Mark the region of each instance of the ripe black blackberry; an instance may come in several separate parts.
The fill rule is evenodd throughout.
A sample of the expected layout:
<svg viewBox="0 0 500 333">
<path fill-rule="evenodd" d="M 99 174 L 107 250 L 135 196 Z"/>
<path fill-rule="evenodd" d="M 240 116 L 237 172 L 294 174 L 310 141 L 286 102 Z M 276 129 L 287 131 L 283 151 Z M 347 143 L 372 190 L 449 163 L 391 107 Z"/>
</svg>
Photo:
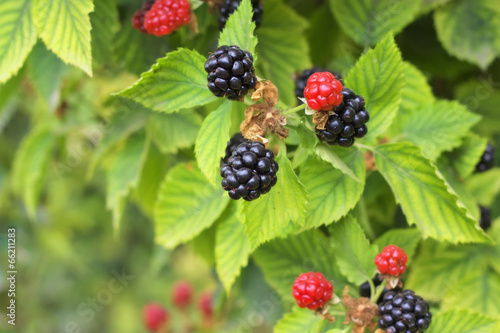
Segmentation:
<svg viewBox="0 0 500 333">
<path fill-rule="evenodd" d="M 494 167 L 495 165 L 495 151 L 494 147 L 490 144 L 488 144 L 485 151 L 482 156 L 480 160 L 476 166 L 476 170 L 475 170 L 477 173 L 484 172 Z"/>
<path fill-rule="evenodd" d="M 479 223 L 481 228 L 485 231 L 487 231 L 491 226 L 491 209 L 488 208 L 483 206 L 479 206 L 481 214 L 480 221 Z"/>
<path fill-rule="evenodd" d="M 310 76 L 315 73 L 320 72 L 329 72 L 333 74 L 337 80 L 342 81 L 340 74 L 333 72 L 321 67 L 317 66 L 314 67 L 310 69 L 305 70 L 296 77 L 295 82 L 295 95 L 299 98 L 304 98 L 304 90 L 307 84 L 307 82 Z"/>
<path fill-rule="evenodd" d="M 209 56 L 205 64 L 205 69 L 208 74 L 207 78 L 209 90 L 217 97 L 226 97 L 231 100 L 235 100 L 247 94 L 249 90 L 255 88 L 257 83 L 257 79 L 253 65 L 253 57 L 250 52 L 241 50 L 237 45 L 228 46 L 224 45 L 215 50 L 213 54 Z"/>
<path fill-rule="evenodd" d="M 243 136 L 241 133 L 235 133 L 231 138 L 229 142 L 228 140 L 227 146 L 225 152 L 225 156 L 221 161 L 221 163 L 227 163 L 228 160 L 234 150 L 242 143 L 243 143 L 247 141 Z"/>
<path fill-rule="evenodd" d="M 351 89 L 347 88 L 342 89 L 343 100 L 340 105 L 334 108 L 335 114 L 329 116 L 326 126 L 326 129 L 322 130 L 316 128 L 316 134 L 320 141 L 325 142 L 330 145 L 334 145 L 336 144 L 343 147 L 348 147 L 352 146 L 356 138 L 362 138 L 367 134 L 368 130 L 366 124 L 370 118 L 369 112 L 365 108 L 365 101 L 363 97 L 355 94 Z"/>
<path fill-rule="evenodd" d="M 430 326 L 432 319 L 432 315 L 429 310 L 429 304 L 419 296 L 415 295 L 413 291 L 409 290 L 405 290 L 401 292 L 390 291 L 384 295 L 383 303 L 379 305 L 380 317 L 378 322 L 380 327 L 388 333 L 392 333 L 403 332 L 407 333 L 412 332 L 423 332 Z"/>
<path fill-rule="evenodd" d="M 221 184 L 224 190 L 228 191 L 229 197 L 234 200 L 242 198 L 247 201 L 251 201 L 257 199 L 262 194 L 267 194 L 277 182 L 278 163 L 274 159 L 274 153 L 270 150 L 265 148 L 264 143 L 250 141 L 241 144 L 233 151 L 232 155 L 227 162 L 222 165 L 220 173 L 223 178 Z"/>
<path fill-rule="evenodd" d="M 369 282 L 367 281 L 360 286 L 359 292 L 361 297 L 365 297 L 370 298 L 371 296 L 371 288 Z M 375 286 L 376 287 L 377 287 L 382 283 L 385 281 L 378 273 L 372 280 Z M 379 306 L 382 303 L 384 295 L 390 291 L 392 291 L 384 287 L 384 289 L 382 293 L 376 302 Z M 399 292 L 403 290 L 402 289 L 398 287 L 395 288 L 391 290 L 394 291 Z"/>
<path fill-rule="evenodd" d="M 242 0 L 223 0 L 218 10 L 218 20 L 220 31 L 223 30 L 230 15 L 236 11 Z M 251 2 L 253 9 L 253 17 L 252 19 L 255 23 L 257 29 L 261 25 L 262 21 L 263 11 L 263 7 L 260 0 L 252 0 Z"/>
</svg>

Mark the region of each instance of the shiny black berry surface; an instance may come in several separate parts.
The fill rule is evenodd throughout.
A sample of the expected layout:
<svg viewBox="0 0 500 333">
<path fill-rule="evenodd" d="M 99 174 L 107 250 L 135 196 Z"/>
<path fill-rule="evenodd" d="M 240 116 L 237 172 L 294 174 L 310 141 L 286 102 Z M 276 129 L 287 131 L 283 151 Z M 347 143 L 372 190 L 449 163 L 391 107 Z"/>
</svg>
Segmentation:
<svg viewBox="0 0 500 333">
<path fill-rule="evenodd" d="M 481 159 L 476 166 L 475 170 L 477 173 L 484 172 L 489 170 L 495 166 L 495 148 L 490 144 L 488 144 L 485 151 L 482 156 Z"/>
<path fill-rule="evenodd" d="M 242 143 L 246 142 L 247 141 L 243 136 L 241 133 L 236 133 L 231 137 L 230 141 L 228 141 L 225 152 L 225 156 L 224 157 L 221 161 L 221 163 L 227 163 L 227 162 L 229 158 L 232 154 L 235 149 Z"/>
<path fill-rule="evenodd" d="M 384 329 L 387 333 L 406 332 L 404 333 L 415 332 L 423 333 L 429 327 L 432 321 L 432 315 L 429 310 L 429 305 L 422 297 L 418 296 L 411 290 L 405 290 L 401 292 L 390 291 L 384 295 L 383 301 L 379 306 L 380 317 L 378 323 L 381 329 Z"/>
<path fill-rule="evenodd" d="M 236 11 L 242 0 L 223 0 L 219 7 L 218 12 L 218 18 L 219 28 L 221 32 L 223 30 L 230 15 Z M 251 2 L 253 9 L 253 17 L 252 19 L 255 23 L 257 29 L 261 25 L 262 21 L 263 13 L 263 6 L 260 0 L 252 0 Z"/>
<path fill-rule="evenodd" d="M 480 212 L 481 214 L 479 223 L 481 228 L 485 231 L 486 231 L 490 228 L 492 223 L 491 218 L 491 209 L 483 206 L 480 206 Z"/>
<path fill-rule="evenodd" d="M 242 50 L 237 46 L 233 45 L 231 46 L 222 46 L 215 50 L 208 58 L 205 64 L 205 70 L 208 74 L 207 78 L 209 90 L 217 97 L 225 97 L 231 100 L 235 100 L 247 94 L 249 90 L 255 88 L 257 83 L 257 79 L 253 65 L 253 56 L 250 52 Z"/>
<path fill-rule="evenodd" d="M 221 182 L 223 189 L 227 191 L 230 198 L 234 200 L 238 200 L 242 198 L 247 201 L 252 201 L 269 192 L 273 186 L 277 184 L 277 173 L 279 168 L 278 164 L 274 159 L 274 153 L 270 150 L 265 148 L 264 143 L 248 141 L 241 144 L 233 150 L 232 155 L 228 158 L 227 163 L 222 163 L 220 174 L 223 178 Z"/>
</svg>

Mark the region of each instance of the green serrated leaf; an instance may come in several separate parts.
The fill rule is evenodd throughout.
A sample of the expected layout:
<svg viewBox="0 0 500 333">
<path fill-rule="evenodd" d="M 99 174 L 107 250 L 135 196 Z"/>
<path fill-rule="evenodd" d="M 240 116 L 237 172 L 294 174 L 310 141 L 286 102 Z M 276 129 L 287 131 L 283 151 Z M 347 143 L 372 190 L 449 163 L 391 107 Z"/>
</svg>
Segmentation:
<svg viewBox="0 0 500 333">
<path fill-rule="evenodd" d="M 115 231 L 118 230 L 119 225 L 122 215 L 125 203 L 130 191 L 138 186 L 143 165 L 147 156 L 149 141 L 143 132 L 129 138 L 118 152 L 109 168 L 107 172 L 107 196 L 106 203 L 107 209 L 111 210 L 113 214 L 113 224 Z"/>
<path fill-rule="evenodd" d="M 116 0 L 94 0 L 95 10 L 90 15 L 90 20 L 92 28 L 91 37 L 92 59 L 102 64 L 109 64 L 112 60 L 112 48 L 115 35 L 119 29 L 118 10 Z M 129 40 L 129 45 L 134 45 L 138 47 L 136 44 L 132 44 Z"/>
<path fill-rule="evenodd" d="M 370 50 L 358 60 L 355 67 L 350 71 L 346 80 L 346 86 L 350 88 L 358 94 L 363 96 L 366 100 L 366 108 L 369 112 L 371 117 L 368 125 L 368 133 L 364 140 L 372 140 L 385 131 L 391 124 L 400 106 L 404 85 L 405 87 L 404 74 L 404 67 L 400 52 L 394 41 L 393 36 L 389 34 L 374 49 Z"/>
<path fill-rule="evenodd" d="M 451 152 L 450 157 L 451 162 L 454 167 L 462 178 L 466 178 L 470 176 L 474 171 L 476 166 L 484 152 L 486 148 L 487 144 L 487 139 L 479 136 L 473 133 L 469 133 L 464 139 L 462 145 L 458 148 Z"/>
<path fill-rule="evenodd" d="M 216 110 L 210 113 L 204 120 L 200 130 L 196 139 L 195 152 L 198 164 L 203 173 L 211 183 L 215 186 L 220 179 L 219 170 L 220 172 L 220 159 L 224 156 L 227 143 L 230 139 L 229 131 L 231 126 L 231 101 L 226 101 Z"/>
<path fill-rule="evenodd" d="M 395 245 L 403 249 L 406 253 L 408 257 L 408 263 L 411 261 L 415 253 L 417 245 L 421 242 L 421 234 L 418 229 L 393 229 L 386 232 L 381 236 L 375 240 L 374 244 L 378 245 L 379 249 L 383 249 L 385 247 L 389 245 Z"/>
<path fill-rule="evenodd" d="M 187 110 L 180 113 L 168 114 L 156 113 L 152 116 L 148 124 L 148 132 L 151 136 L 153 141 L 160 149 L 164 153 L 175 153 L 180 149 L 191 147 L 194 143 L 203 121 L 200 115 L 191 110 Z"/>
<path fill-rule="evenodd" d="M 405 85 L 403 89 L 401 105 L 400 104 L 399 115 L 405 114 L 411 110 L 426 104 L 434 102 L 435 98 L 432 92 L 432 89 L 422 72 L 409 62 L 404 62 L 404 71 Z"/>
<path fill-rule="evenodd" d="M 447 311 L 439 313 L 432 318 L 432 324 L 429 326 L 428 333 L 456 332 L 467 333 L 495 333 L 494 329 L 497 323 L 496 319 L 477 313 L 466 310 L 452 309 Z"/>
<path fill-rule="evenodd" d="M 344 31 L 359 44 L 367 46 L 373 45 L 384 37 L 389 32 L 397 33 L 400 31 L 414 19 L 420 8 L 421 0 L 380 0 L 376 1 L 366 0 L 330 0 L 330 7 L 339 24 Z"/>
<path fill-rule="evenodd" d="M 495 57 L 500 54 L 500 7 L 496 0 L 459 0 L 451 2 L 435 11 L 434 19 L 438 37 L 445 49 L 452 55 L 460 59 L 476 64 L 481 68 L 485 70 Z"/>
<path fill-rule="evenodd" d="M 141 79 L 132 86 L 119 93 L 122 97 L 129 98 L 136 101 L 153 110 L 167 113 L 171 113 L 183 109 L 204 105 L 215 100 L 214 96 L 207 87 L 207 80 L 204 65 L 206 59 L 197 52 L 182 48 L 178 50 L 170 53 L 166 57 L 158 59 L 158 62 L 148 71 L 141 75 Z"/>
<path fill-rule="evenodd" d="M 286 313 L 283 318 L 278 321 L 274 328 L 273 333 L 318 333 L 323 324 L 322 318 L 314 313 L 314 312 L 307 309 L 303 309 L 297 306 L 292 307 L 292 312 Z"/>
<path fill-rule="evenodd" d="M 355 181 L 352 177 L 348 177 L 338 170 L 332 168 L 331 164 L 315 159 L 311 159 L 305 164 L 301 174 L 301 178 L 309 195 L 310 200 L 307 209 L 305 228 L 318 227 L 323 224 L 327 225 L 338 220 L 355 207 L 360 198 L 363 191 L 365 180 L 365 164 L 363 154 L 359 149 L 342 154 L 342 159 L 346 162 L 348 167 L 353 170 L 360 182 Z"/>
<path fill-rule="evenodd" d="M 370 244 L 363 231 L 355 219 L 348 216 L 338 223 L 330 227 L 332 247 L 334 248 L 338 267 L 344 276 L 353 284 L 360 285 L 374 276 L 376 269 L 373 259 L 378 254 L 378 247 Z"/>
<path fill-rule="evenodd" d="M 176 166 L 170 170 L 162 184 L 159 191 L 154 213 L 156 230 L 156 241 L 168 248 L 173 248 L 181 243 L 193 238 L 205 229 L 211 226 L 224 210 L 230 199 L 221 187 L 214 190 L 213 186 L 209 183 L 195 164 L 191 163 L 183 163 Z"/>
<path fill-rule="evenodd" d="M 59 103 L 59 100 L 53 98 L 55 92 L 58 91 L 64 71 L 66 66 L 55 54 L 48 50 L 43 43 L 39 42 L 33 49 L 29 58 L 29 75 L 34 85 L 42 97 L 52 109 Z"/>
<path fill-rule="evenodd" d="M 44 127 L 40 127 L 32 130 L 23 140 L 17 151 L 12 168 L 12 183 L 13 189 L 23 200 L 30 218 L 34 219 L 36 215 L 36 208 L 44 180 L 47 175 L 51 154 L 56 142 L 56 137 L 50 128 Z"/>
<path fill-rule="evenodd" d="M 221 34 L 219 40 L 219 46 L 226 45 L 238 45 L 241 49 L 246 50 L 253 54 L 255 52 L 255 48 L 257 44 L 257 38 L 252 34 L 255 28 L 255 24 L 252 20 L 253 14 L 253 8 L 250 0 L 242 0 L 235 12 L 229 16 L 224 29 Z"/>
<path fill-rule="evenodd" d="M 64 61 L 80 68 L 92 77 L 92 70 L 91 63 L 92 59 L 91 48 L 91 36 L 90 32 L 91 28 L 89 13 L 93 11 L 94 7 L 92 0 L 33 0 L 33 12 L 34 20 L 41 38 L 50 50 L 56 54 Z"/>
<path fill-rule="evenodd" d="M 410 141 L 421 147 L 425 156 L 434 161 L 443 151 L 450 151 L 454 148 L 459 146 L 464 136 L 468 133 L 472 126 L 479 122 L 481 118 L 467 110 L 466 107 L 457 102 L 443 101 L 438 101 L 430 105 L 425 105 L 419 108 L 416 108 L 404 114 L 400 119 L 403 140 L 405 139 Z"/>
<path fill-rule="evenodd" d="M 339 170 L 344 174 L 352 178 L 357 182 L 362 182 L 356 175 L 353 171 L 343 160 L 339 155 L 347 156 L 342 149 L 335 149 L 325 144 L 318 144 L 314 149 L 314 153 L 323 160 L 331 164 L 335 168 Z"/>
<path fill-rule="evenodd" d="M 217 227 L 216 236 L 215 254 L 216 258 L 216 267 L 217 273 L 228 295 L 233 284 L 238 276 L 240 275 L 241 269 L 247 265 L 250 252 L 250 244 L 244 232 L 243 218 L 240 213 L 241 209 L 241 205 L 237 204 L 232 204 L 220 218 L 220 223 Z"/>
<path fill-rule="evenodd" d="M 285 144 L 281 145 L 279 154 L 276 158 L 279 168 L 277 175 L 278 181 L 268 194 L 262 195 L 258 200 L 243 203 L 243 213 L 245 217 L 246 233 L 253 249 L 265 242 L 277 237 L 283 237 L 299 229 L 304 223 L 308 196 L 304 186 L 299 179 L 293 170 L 290 162 L 286 156 L 286 149 Z"/>
<path fill-rule="evenodd" d="M 392 188 L 397 201 L 401 206 L 409 224 L 416 224 L 421 231 L 424 238 L 431 237 L 441 241 L 447 241 L 454 243 L 489 242 L 490 240 L 479 227 L 476 222 L 459 202 L 459 198 L 449 188 L 433 164 L 423 156 L 420 149 L 411 143 L 384 144 L 374 150 L 375 160 L 378 169 Z"/>
<path fill-rule="evenodd" d="M 482 205 L 486 206 L 490 206 L 500 191 L 500 168 L 495 168 L 486 172 L 474 174 L 467 180 L 466 184 L 466 188 L 469 193 L 476 198 L 477 201 Z"/>
<path fill-rule="evenodd" d="M 470 272 L 465 277 L 449 288 L 444 296 L 442 306 L 444 310 L 454 308 L 466 309 L 478 312 L 497 318 L 500 316 L 500 300 L 492 295 L 500 295 L 500 276 L 491 270 L 487 269 Z"/>
<path fill-rule="evenodd" d="M 288 105 L 293 105 L 297 102 L 294 92 L 294 83 L 292 76 L 295 72 L 311 66 L 309 55 L 309 47 L 306 39 L 304 33 L 308 26 L 308 22 L 280 0 L 264 1 L 264 14 L 262 25 L 257 31 L 259 42 L 257 49 L 257 53 L 262 61 L 258 65 L 265 78 L 270 80 L 278 87 L 280 94 L 280 100 Z"/>
<path fill-rule="evenodd" d="M 37 32 L 33 20 L 31 9 L 32 0 L 3 0 L 0 4 L 1 21 L 0 42 L 0 83 L 5 82 L 21 68 L 25 60 L 36 41 L 37 37 Z"/>
<path fill-rule="evenodd" d="M 310 230 L 284 239 L 276 239 L 268 243 L 263 245 L 252 255 L 258 265 L 264 274 L 266 280 L 283 298 L 286 302 L 293 302 L 292 292 L 291 294 L 293 282 L 300 274 L 308 271 L 321 272 L 327 280 L 333 281 L 336 291 L 342 290 L 346 283 L 340 274 L 335 263 L 336 253 L 333 248 L 329 245 L 326 237 L 319 230 Z"/>
</svg>

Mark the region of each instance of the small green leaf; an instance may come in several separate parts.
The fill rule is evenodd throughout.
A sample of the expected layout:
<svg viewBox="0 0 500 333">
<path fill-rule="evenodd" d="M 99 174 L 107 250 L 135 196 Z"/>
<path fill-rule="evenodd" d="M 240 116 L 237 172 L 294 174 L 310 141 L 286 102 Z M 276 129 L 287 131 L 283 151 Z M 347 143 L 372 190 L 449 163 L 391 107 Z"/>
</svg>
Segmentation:
<svg viewBox="0 0 500 333">
<path fill-rule="evenodd" d="M 408 62 L 404 62 L 404 71 L 405 85 L 403 89 L 401 105 L 400 106 L 399 114 L 405 114 L 411 110 L 426 104 L 433 103 L 435 99 L 431 87 L 427 81 L 427 78 L 415 66 Z"/>
<path fill-rule="evenodd" d="M 459 281 L 448 288 L 443 300 L 442 306 L 444 310 L 454 308 L 467 309 L 497 318 L 500 316 L 500 302 L 496 296 L 500 294 L 500 276 L 494 272 L 488 269 L 482 270 L 471 271 Z"/>
<path fill-rule="evenodd" d="M 485 70 L 494 59 L 494 58 L 500 54 L 500 7 L 497 0 L 458 0 L 451 2 L 435 11 L 434 19 L 438 37 L 446 50 L 452 55 L 458 58 L 478 65 L 481 69 Z"/>
<path fill-rule="evenodd" d="M 467 333 L 495 333 L 494 328 L 497 323 L 496 319 L 477 313 L 466 310 L 452 309 L 444 312 L 440 312 L 432 318 L 432 324 L 429 326 L 428 333 L 456 332 Z"/>
<path fill-rule="evenodd" d="M 257 200 L 250 202 L 245 202 L 243 206 L 243 210 L 246 228 L 245 232 L 248 237 L 253 249 L 265 242 L 277 237 L 283 237 L 295 231 L 304 224 L 308 196 L 304 186 L 299 179 L 291 167 L 291 163 L 286 156 L 286 148 L 284 144 L 280 146 L 280 152 L 276 159 L 279 166 L 279 170 L 277 174 L 278 181 L 268 194 L 263 195 Z"/>
<path fill-rule="evenodd" d="M 231 125 L 231 101 L 226 101 L 216 110 L 210 113 L 204 120 L 200 130 L 196 139 L 195 152 L 198 164 L 203 173 L 214 186 L 220 179 L 219 170 L 220 172 L 220 160 L 225 154 L 225 149 L 230 138 L 229 132 Z"/>
<path fill-rule="evenodd" d="M 450 157 L 452 163 L 454 167 L 462 178 L 466 178 L 470 176 L 475 169 L 475 167 L 479 161 L 485 150 L 487 145 L 487 139 L 479 136 L 473 133 L 469 133 L 464 139 L 462 145 L 458 148 L 451 152 Z"/>
<path fill-rule="evenodd" d="M 301 174 L 301 178 L 309 195 L 310 200 L 307 207 L 306 222 L 305 226 L 308 228 L 326 225 L 338 220 L 355 207 L 363 192 L 365 179 L 365 164 L 363 154 L 360 150 L 355 150 L 342 154 L 343 159 L 359 178 L 359 182 L 337 170 L 332 168 L 331 164 L 315 159 L 311 159 L 305 164 Z"/>
<path fill-rule="evenodd" d="M 216 267 L 217 273 L 227 293 L 229 294 L 231 287 L 240 273 L 242 268 L 247 265 L 250 252 L 250 244 L 244 232 L 243 218 L 240 213 L 241 209 L 241 205 L 237 204 L 231 204 L 228 209 L 220 218 L 221 223 L 217 226 L 215 252 L 216 260 Z"/>
<path fill-rule="evenodd" d="M 486 206 L 490 206 L 493 202 L 500 191 L 500 168 L 495 168 L 486 172 L 474 174 L 467 180 L 466 184 L 466 188 L 469 193 L 476 198 L 477 201 L 482 205 Z"/>
<path fill-rule="evenodd" d="M 107 175 L 107 194 L 106 205 L 109 210 L 112 210 L 113 216 L 113 226 L 117 231 L 121 219 L 126 200 L 131 190 L 136 188 L 138 185 L 145 159 L 146 160 L 149 143 L 144 133 L 139 133 L 126 141 L 124 146 L 118 152 L 108 170 Z"/>
<path fill-rule="evenodd" d="M 409 140 L 422 148 L 424 154 L 430 159 L 434 161 L 443 151 L 450 151 L 454 148 L 459 146 L 462 138 L 468 133 L 472 126 L 480 121 L 480 117 L 468 111 L 466 107 L 456 102 L 444 101 L 438 101 L 430 105 L 425 105 L 404 114 L 400 119 L 403 135 L 403 139 Z"/>
<path fill-rule="evenodd" d="M 148 132 L 151 136 L 153 141 L 160 149 L 164 154 L 171 153 L 175 153 L 180 149 L 191 147 L 194 143 L 200 129 L 202 122 L 201 116 L 191 110 L 187 110 L 180 113 L 169 114 L 157 113 L 153 114 L 148 124 Z"/>
<path fill-rule="evenodd" d="M 236 11 L 230 15 L 222 32 L 219 39 L 219 46 L 226 45 L 238 45 L 241 49 L 246 50 L 253 54 L 255 52 L 255 48 L 257 44 L 257 38 L 252 34 L 255 28 L 255 24 L 252 20 L 253 14 L 253 8 L 250 0 L 242 0 L 240 3 Z"/>
<path fill-rule="evenodd" d="M 90 33 L 91 29 L 89 14 L 94 8 L 92 0 L 33 0 L 33 13 L 35 22 L 40 36 L 49 49 L 59 56 L 64 61 L 74 65 L 82 69 L 92 77 L 92 72 L 91 63 L 92 59 L 91 50 L 91 37 Z"/>
<path fill-rule="evenodd" d="M 289 302 L 293 302 L 292 291 L 292 285 L 296 278 L 301 274 L 309 271 L 322 273 L 326 279 L 333 282 L 336 291 L 341 291 L 346 284 L 335 263 L 336 259 L 336 253 L 332 247 L 328 244 L 328 240 L 322 233 L 317 230 L 311 230 L 283 239 L 276 239 L 268 243 L 261 246 L 252 256 L 264 274 L 266 281 L 282 296 L 285 301 Z"/>
<path fill-rule="evenodd" d="M 389 32 L 397 33 L 402 30 L 405 26 L 412 22 L 420 8 L 421 0 L 380 0 L 376 1 L 366 0 L 330 0 L 330 7 L 342 29 L 359 44 L 367 46 L 374 44 L 380 40 Z"/>
<path fill-rule="evenodd" d="M 171 113 L 183 109 L 204 105 L 215 100 L 214 96 L 207 87 L 207 78 L 204 66 L 206 59 L 197 52 L 181 48 L 179 50 L 169 53 L 166 57 L 158 59 L 158 62 L 148 71 L 141 75 L 141 79 L 132 86 L 119 93 L 123 97 L 132 99 L 140 103 L 153 110 L 167 113 Z"/>
<path fill-rule="evenodd" d="M 292 307 L 292 312 L 286 313 L 283 318 L 278 321 L 274 328 L 273 333 L 318 333 L 323 324 L 322 318 L 314 313 L 314 312 L 307 309 L 303 309 L 297 306 Z"/>
<path fill-rule="evenodd" d="M 408 257 L 408 263 L 412 260 L 416 250 L 417 245 L 421 242 L 421 233 L 416 229 L 393 229 L 386 232 L 375 241 L 374 244 L 378 245 L 379 249 L 383 249 L 385 247 L 389 245 L 395 245 L 403 249 L 406 253 Z"/>
<path fill-rule="evenodd" d="M 211 226 L 224 210 L 230 199 L 221 187 L 214 190 L 213 186 L 209 183 L 195 164 L 191 163 L 179 164 L 170 170 L 160 188 L 154 212 L 156 229 L 156 241 L 168 248 L 173 248 L 181 243 L 193 238 L 205 229 Z"/>
<path fill-rule="evenodd" d="M 260 70 L 265 78 L 270 80 L 278 87 L 281 101 L 288 105 L 294 105 L 296 102 L 296 97 L 294 91 L 294 83 L 292 76 L 295 72 L 311 66 L 309 55 L 309 47 L 304 32 L 308 26 L 308 22 L 280 0 L 264 1 L 264 13 L 262 25 L 257 31 L 259 42 L 257 49 L 259 56 L 263 61 L 258 64 Z"/>
<path fill-rule="evenodd" d="M 31 9 L 32 0 L 2 0 L 0 3 L 1 23 L 0 40 L 0 83 L 5 82 L 21 68 L 25 60 L 36 41 L 37 37 L 37 31 L 33 21 Z"/>
<path fill-rule="evenodd" d="M 339 155 L 340 154 L 346 156 L 341 149 L 335 149 L 324 144 L 318 144 L 314 149 L 315 154 L 323 160 L 331 164 L 335 168 L 339 170 L 344 174 L 352 178 L 357 182 L 362 182 L 356 175 L 353 171 L 343 160 Z"/>
<path fill-rule="evenodd" d="M 56 142 L 56 137 L 50 128 L 44 127 L 40 127 L 32 130 L 23 140 L 17 151 L 12 168 L 12 183 L 13 189 L 23 200 L 30 218 L 34 219 L 36 215 L 36 208 L 44 180 L 47 175 L 47 171 L 54 146 Z"/>
<path fill-rule="evenodd" d="M 346 86 L 350 88 L 358 94 L 363 96 L 366 100 L 366 109 L 369 111 L 371 118 L 368 124 L 368 134 L 364 140 L 374 139 L 385 131 L 391 124 L 400 106 L 404 85 L 405 87 L 404 74 L 404 67 L 400 52 L 395 43 L 392 35 L 388 35 L 373 49 L 369 51 L 359 59 L 354 68 L 350 71 L 346 80 Z"/>
<path fill-rule="evenodd" d="M 374 259 L 378 252 L 378 247 L 370 244 L 363 231 L 356 220 L 351 217 L 346 217 L 340 222 L 330 227 L 332 246 L 335 252 L 338 266 L 343 275 L 353 284 L 359 285 L 372 278 L 376 271 L 376 267 L 374 263 Z"/>
<path fill-rule="evenodd" d="M 378 169 L 392 188 L 397 201 L 401 206 L 409 224 L 416 224 L 420 229 L 424 238 L 431 237 L 441 241 L 448 241 L 453 243 L 474 242 L 486 242 L 490 240 L 479 227 L 474 219 L 467 212 L 464 206 L 459 203 L 459 198 L 450 189 L 433 164 L 423 156 L 419 148 L 410 143 L 399 143 L 382 145 L 374 150 L 375 160 Z"/>
</svg>

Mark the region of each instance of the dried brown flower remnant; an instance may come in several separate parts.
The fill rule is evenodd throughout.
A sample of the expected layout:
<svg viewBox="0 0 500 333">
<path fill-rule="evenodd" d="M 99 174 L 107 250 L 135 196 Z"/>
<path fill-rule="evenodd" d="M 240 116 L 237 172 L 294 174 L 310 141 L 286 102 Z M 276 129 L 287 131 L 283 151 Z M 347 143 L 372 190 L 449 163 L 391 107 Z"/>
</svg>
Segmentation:
<svg viewBox="0 0 500 333">
<path fill-rule="evenodd" d="M 329 117 L 329 112 L 327 111 L 316 111 L 314 114 L 313 119 L 313 123 L 316 124 L 316 127 L 321 130 L 324 130 Z"/>
<path fill-rule="evenodd" d="M 374 319 L 379 313 L 378 306 L 370 302 L 370 299 L 364 297 L 356 299 L 353 299 L 348 293 L 348 287 L 346 286 L 343 291 L 342 302 L 347 309 L 346 312 L 346 318 L 343 324 L 348 325 L 352 321 L 354 324 L 353 333 L 364 333 L 367 328 L 372 332 L 375 331 L 377 324 Z"/>
</svg>

